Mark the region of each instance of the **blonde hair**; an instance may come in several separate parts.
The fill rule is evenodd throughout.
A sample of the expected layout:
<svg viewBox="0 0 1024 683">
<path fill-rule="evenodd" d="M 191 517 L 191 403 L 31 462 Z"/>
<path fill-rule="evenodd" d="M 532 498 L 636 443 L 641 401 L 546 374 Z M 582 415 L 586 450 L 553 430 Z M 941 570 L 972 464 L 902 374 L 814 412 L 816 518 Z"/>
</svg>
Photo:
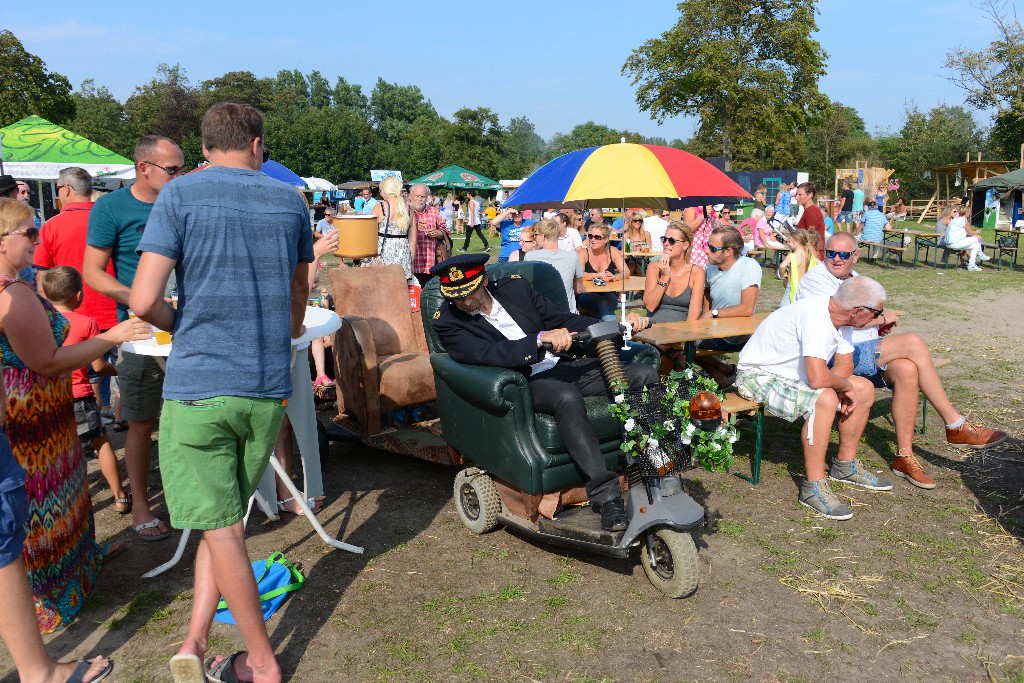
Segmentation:
<svg viewBox="0 0 1024 683">
<path fill-rule="evenodd" d="M 693 229 L 682 221 L 674 220 L 666 227 L 666 236 L 669 230 L 674 230 L 680 233 L 683 241 L 687 241 L 688 245 L 682 256 L 684 262 L 689 262 L 693 246 Z"/>
<path fill-rule="evenodd" d="M 816 256 L 819 251 L 820 241 L 820 237 L 816 230 L 812 230 L 798 229 L 789 236 L 789 240 L 793 243 L 794 247 L 793 253 L 796 257 L 796 267 L 801 276 L 809 270 L 811 258 Z"/>
<path fill-rule="evenodd" d="M 539 235 L 544 237 L 545 242 L 550 242 L 557 243 L 560 231 L 560 228 L 554 220 L 548 219 L 541 219 L 532 225 L 532 231 L 534 235 Z"/>
<path fill-rule="evenodd" d="M 24 220 L 33 216 L 33 211 L 29 205 L 19 200 L 6 198 L 0 198 L 0 237 L 5 236 L 16 230 L 19 223 Z"/>
<path fill-rule="evenodd" d="M 388 176 L 381 181 L 379 187 L 380 196 L 386 200 L 389 197 L 393 198 L 398 208 L 397 215 L 391 219 L 398 227 L 404 229 L 409 227 L 409 214 L 407 204 L 401 194 L 403 187 L 402 181 L 394 176 Z"/>
<path fill-rule="evenodd" d="M 646 212 L 642 209 L 636 209 L 630 214 L 628 225 L 626 225 L 625 234 L 627 236 L 633 241 L 643 241 L 645 238 L 645 228 L 642 222 L 639 227 L 635 229 L 633 226 L 633 220 L 639 218 L 641 221 L 646 218 Z"/>
</svg>

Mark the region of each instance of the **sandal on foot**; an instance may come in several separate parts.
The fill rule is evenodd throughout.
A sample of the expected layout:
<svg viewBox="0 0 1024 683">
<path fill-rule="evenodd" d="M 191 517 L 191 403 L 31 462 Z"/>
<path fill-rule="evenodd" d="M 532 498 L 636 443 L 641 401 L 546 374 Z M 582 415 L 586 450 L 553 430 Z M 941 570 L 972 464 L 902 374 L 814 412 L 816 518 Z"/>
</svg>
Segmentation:
<svg viewBox="0 0 1024 683">
<path fill-rule="evenodd" d="M 319 375 L 313 383 L 314 387 L 322 386 L 329 387 L 334 386 L 335 382 L 325 375 Z"/>
<path fill-rule="evenodd" d="M 296 515 L 303 515 L 305 514 L 300 507 L 299 511 L 294 511 L 286 507 L 286 504 L 295 501 L 294 497 L 291 497 L 278 501 L 278 510 L 284 512 Z M 322 506 L 322 501 L 310 497 L 306 502 L 311 511 L 314 515 L 319 512 Z"/>
<path fill-rule="evenodd" d="M 114 666 L 113 660 L 109 660 L 106 666 L 96 675 L 86 681 L 84 677 L 92 663 L 91 661 L 80 659 L 76 661 L 76 667 L 68 679 L 66 683 L 98 683 L 108 677 L 113 670 Z"/>
<path fill-rule="evenodd" d="M 110 425 L 113 431 L 118 432 L 122 432 L 127 431 L 128 427 L 126 420 L 115 420 Z"/>
<path fill-rule="evenodd" d="M 172 657 L 170 661 L 170 668 L 174 683 L 206 683 L 207 679 L 203 664 L 198 656 L 193 654 L 177 654 Z"/>
<path fill-rule="evenodd" d="M 163 540 L 171 536 L 171 531 L 169 530 L 163 533 L 159 533 L 155 535 L 145 535 L 140 532 L 150 529 L 159 528 L 161 521 L 158 517 L 147 522 L 132 526 L 133 531 L 135 531 L 139 538 L 146 542 L 153 542 Z"/>
<path fill-rule="evenodd" d="M 222 658 L 219 662 L 212 656 L 206 659 L 205 663 L 208 680 L 214 683 L 245 683 L 239 680 L 233 671 L 233 663 L 236 658 L 247 653 L 244 651 L 240 651 Z"/>
<path fill-rule="evenodd" d="M 126 493 L 124 498 L 114 498 L 114 502 L 115 510 L 121 515 L 126 515 L 131 513 L 132 509 L 132 497 L 131 493 Z"/>
<path fill-rule="evenodd" d="M 106 543 L 98 544 L 103 557 L 104 561 L 112 559 L 120 554 L 124 549 L 124 544 L 119 541 L 112 541 Z"/>
</svg>

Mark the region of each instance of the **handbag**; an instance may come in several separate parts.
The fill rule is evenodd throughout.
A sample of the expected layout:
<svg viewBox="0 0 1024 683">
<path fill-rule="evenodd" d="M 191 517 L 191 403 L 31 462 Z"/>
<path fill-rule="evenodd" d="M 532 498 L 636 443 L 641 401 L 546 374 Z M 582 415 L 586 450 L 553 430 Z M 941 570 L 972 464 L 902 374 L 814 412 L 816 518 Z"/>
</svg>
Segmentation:
<svg viewBox="0 0 1024 683">
<path fill-rule="evenodd" d="M 264 621 L 268 620 L 284 602 L 289 593 L 299 589 L 304 584 L 305 578 L 281 552 L 275 552 L 269 558 L 251 563 L 256 580 Z M 228 609 L 225 601 L 222 598 L 218 604 L 214 619 L 223 623 L 237 624 Z"/>
<path fill-rule="evenodd" d="M 1018 236 L 1010 235 L 1008 236 L 1003 236 L 998 239 L 998 245 L 1000 249 L 1013 249 L 1017 248 L 1018 244 Z"/>
<path fill-rule="evenodd" d="M 436 239 L 435 254 L 437 264 L 451 257 L 453 249 L 453 242 L 450 235 L 447 231 L 443 231 L 442 237 Z"/>
</svg>

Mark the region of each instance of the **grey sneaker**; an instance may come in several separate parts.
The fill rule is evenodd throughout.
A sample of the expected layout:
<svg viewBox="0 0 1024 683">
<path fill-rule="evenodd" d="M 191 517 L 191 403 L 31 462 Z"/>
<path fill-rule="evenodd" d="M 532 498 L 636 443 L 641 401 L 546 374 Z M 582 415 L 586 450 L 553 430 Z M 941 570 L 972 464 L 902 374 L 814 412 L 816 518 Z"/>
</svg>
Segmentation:
<svg viewBox="0 0 1024 683">
<path fill-rule="evenodd" d="M 893 488 L 892 481 L 875 475 L 863 468 L 858 459 L 848 461 L 834 460 L 828 475 L 831 480 L 872 490 L 881 491 L 887 491 Z"/>
<path fill-rule="evenodd" d="M 847 520 L 853 517 L 853 513 L 849 506 L 839 500 L 831 489 L 827 479 L 822 479 L 814 482 L 805 481 L 801 486 L 798 502 L 827 518 L 837 520 Z"/>
</svg>

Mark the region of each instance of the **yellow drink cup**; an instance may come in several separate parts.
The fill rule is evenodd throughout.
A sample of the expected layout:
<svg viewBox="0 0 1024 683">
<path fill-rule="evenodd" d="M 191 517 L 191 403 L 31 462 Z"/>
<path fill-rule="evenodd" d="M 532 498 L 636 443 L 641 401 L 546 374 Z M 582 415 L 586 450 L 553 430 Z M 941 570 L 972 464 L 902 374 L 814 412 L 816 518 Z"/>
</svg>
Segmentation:
<svg viewBox="0 0 1024 683">
<path fill-rule="evenodd" d="M 172 343 L 172 333 L 166 331 L 160 330 L 155 330 L 154 335 L 157 345 L 168 345 Z"/>
</svg>

